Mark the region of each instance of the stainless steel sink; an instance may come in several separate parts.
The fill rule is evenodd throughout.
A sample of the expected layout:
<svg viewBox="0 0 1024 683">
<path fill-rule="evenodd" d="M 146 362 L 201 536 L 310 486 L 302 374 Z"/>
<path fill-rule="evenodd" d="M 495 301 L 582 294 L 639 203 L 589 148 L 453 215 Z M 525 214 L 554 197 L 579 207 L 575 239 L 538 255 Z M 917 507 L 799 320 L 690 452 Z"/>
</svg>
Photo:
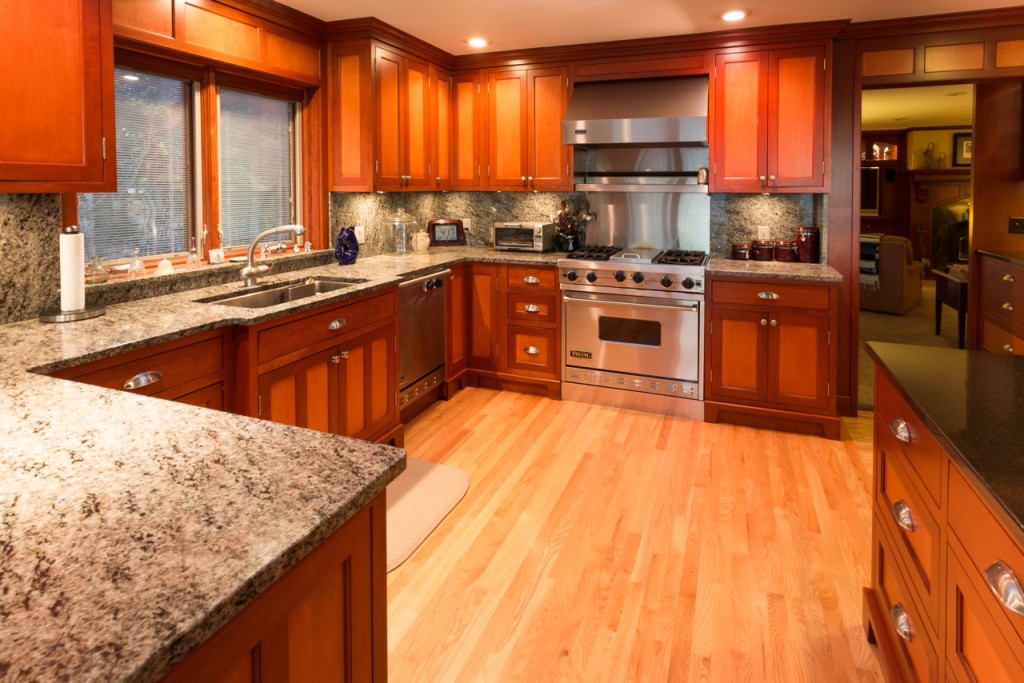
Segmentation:
<svg viewBox="0 0 1024 683">
<path fill-rule="evenodd" d="M 339 290 L 366 282 L 366 279 L 350 278 L 310 277 L 275 284 L 265 285 L 250 291 L 240 294 L 229 293 L 197 300 L 198 303 L 206 303 L 247 308 L 262 308 L 295 301 Z"/>
</svg>

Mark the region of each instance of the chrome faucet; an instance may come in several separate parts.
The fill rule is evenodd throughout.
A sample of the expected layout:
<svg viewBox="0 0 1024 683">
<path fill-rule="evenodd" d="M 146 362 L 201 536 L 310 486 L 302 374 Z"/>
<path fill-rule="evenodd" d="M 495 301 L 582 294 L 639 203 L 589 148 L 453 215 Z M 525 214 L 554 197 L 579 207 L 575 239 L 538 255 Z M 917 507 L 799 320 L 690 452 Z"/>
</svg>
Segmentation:
<svg viewBox="0 0 1024 683">
<path fill-rule="evenodd" d="M 295 241 L 305 233 L 303 225 L 283 225 L 260 232 L 253 240 L 248 248 L 246 266 L 241 269 L 240 275 L 244 280 L 244 286 L 249 287 L 255 286 L 258 282 L 258 277 L 271 269 L 272 263 L 254 265 L 254 254 L 257 244 L 266 237 L 282 232 L 291 232 Z"/>
</svg>

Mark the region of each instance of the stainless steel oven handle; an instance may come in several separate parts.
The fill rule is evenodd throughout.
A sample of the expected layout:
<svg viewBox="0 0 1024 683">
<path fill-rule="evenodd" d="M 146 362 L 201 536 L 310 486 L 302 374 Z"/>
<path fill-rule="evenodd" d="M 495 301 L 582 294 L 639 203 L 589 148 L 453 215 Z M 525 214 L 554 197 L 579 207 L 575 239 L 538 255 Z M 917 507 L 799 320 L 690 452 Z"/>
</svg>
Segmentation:
<svg viewBox="0 0 1024 683">
<path fill-rule="evenodd" d="M 563 302 L 567 304 L 568 302 L 590 304 L 601 306 L 609 305 L 636 308 L 647 308 L 671 311 L 681 311 L 697 312 L 700 306 L 700 302 L 682 302 L 676 305 L 665 305 L 634 303 L 614 301 L 606 299 L 598 300 L 584 299 L 580 299 L 572 297 L 563 297 Z"/>
</svg>

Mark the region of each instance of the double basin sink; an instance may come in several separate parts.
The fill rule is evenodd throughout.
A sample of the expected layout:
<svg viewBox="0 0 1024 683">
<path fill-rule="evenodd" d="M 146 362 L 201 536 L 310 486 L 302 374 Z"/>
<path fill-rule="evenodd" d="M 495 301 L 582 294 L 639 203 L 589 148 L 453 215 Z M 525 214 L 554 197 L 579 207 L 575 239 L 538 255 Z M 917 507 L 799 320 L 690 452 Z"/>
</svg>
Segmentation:
<svg viewBox="0 0 1024 683">
<path fill-rule="evenodd" d="M 228 293 L 197 300 L 197 303 L 206 303 L 256 309 L 287 303 L 336 291 L 358 284 L 365 283 L 367 279 L 324 277 L 309 277 L 260 286 L 242 293 Z"/>
</svg>

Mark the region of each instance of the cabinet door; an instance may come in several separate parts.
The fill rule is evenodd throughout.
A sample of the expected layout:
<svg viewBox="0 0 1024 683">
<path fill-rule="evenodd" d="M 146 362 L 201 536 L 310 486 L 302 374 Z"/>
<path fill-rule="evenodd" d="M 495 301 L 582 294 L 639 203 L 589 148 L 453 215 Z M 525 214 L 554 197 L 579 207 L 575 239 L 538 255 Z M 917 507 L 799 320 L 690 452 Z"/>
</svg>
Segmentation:
<svg viewBox="0 0 1024 683">
<path fill-rule="evenodd" d="M 431 81 L 430 66 L 425 62 L 404 58 L 402 72 L 402 154 L 404 162 L 404 172 L 406 176 L 404 187 L 408 189 L 426 190 L 435 187 L 435 182 L 432 176 L 433 155 L 431 149 L 433 136 L 429 128 L 434 118 L 432 110 L 436 108 L 431 98 Z"/>
<path fill-rule="evenodd" d="M 767 401 L 797 407 L 823 409 L 828 407 L 829 401 L 828 371 L 829 367 L 829 321 L 827 317 L 771 312 L 769 316 L 768 335 L 768 370 Z"/>
<path fill-rule="evenodd" d="M 376 188 L 398 189 L 402 187 L 405 173 L 405 169 L 403 161 L 402 120 L 401 102 L 402 98 L 402 57 L 396 53 L 377 47 L 375 53 L 376 118 L 375 143 L 375 178 L 374 183 Z"/>
<path fill-rule="evenodd" d="M 498 285 L 499 267 L 495 265 L 481 264 L 471 264 L 469 268 L 469 286 L 470 292 L 468 366 L 479 369 L 496 369 L 498 364 L 498 342 L 500 338 Z"/>
<path fill-rule="evenodd" d="M 766 356 L 768 315 L 764 312 L 732 309 L 719 306 L 711 311 L 711 345 L 710 354 L 712 369 L 709 393 L 716 398 L 729 398 L 762 401 L 766 398 L 767 372 Z"/>
<path fill-rule="evenodd" d="M 484 141 L 486 127 L 484 103 L 481 92 L 481 75 L 475 72 L 470 74 L 461 74 L 454 77 L 452 87 L 452 142 L 451 185 L 452 189 L 480 189 L 486 184 L 482 174 Z"/>
<path fill-rule="evenodd" d="M 446 290 L 446 380 L 452 380 L 466 369 L 467 361 L 467 307 L 468 299 L 466 270 L 464 266 L 455 266 L 449 275 Z"/>
<path fill-rule="evenodd" d="M 337 348 L 332 348 L 311 354 L 281 367 L 261 374 L 258 379 L 258 417 L 280 423 L 339 434 L 338 405 L 340 359 Z"/>
<path fill-rule="evenodd" d="M 769 57 L 768 150 L 767 149 L 769 189 L 797 188 L 822 189 L 824 185 L 825 89 L 825 48 L 820 46 L 770 51 Z"/>
<path fill-rule="evenodd" d="M 527 126 L 528 113 L 527 74 L 525 70 L 490 72 L 488 77 L 489 95 L 488 185 L 491 189 L 522 190 L 527 188 L 528 131 Z"/>
<path fill-rule="evenodd" d="M 528 86 L 527 95 L 529 116 L 527 130 L 528 152 L 528 189 L 548 190 L 557 189 L 572 189 L 569 174 L 570 147 L 562 144 L 561 138 L 563 117 L 567 103 L 568 91 L 568 70 L 563 67 L 528 70 Z"/>
<path fill-rule="evenodd" d="M 340 344 L 337 351 L 340 358 L 340 433 L 359 438 L 369 438 L 389 429 L 397 423 L 397 370 L 395 325 L 390 324 Z"/>
<path fill-rule="evenodd" d="M 434 176 L 431 180 L 431 188 L 438 190 L 450 189 L 451 183 L 452 147 L 452 78 L 450 74 L 432 68 L 432 87 L 433 115 L 430 129 L 434 139 L 431 145 L 432 159 L 432 172 Z"/>
<path fill-rule="evenodd" d="M 373 189 L 373 97 L 371 55 L 369 44 L 346 44 L 336 43 L 329 46 L 328 91 L 329 95 L 328 112 L 329 120 L 328 129 L 329 143 L 328 156 L 330 191 L 369 191 Z"/>
<path fill-rule="evenodd" d="M 0 22 L 4 27 L 4 36 L 0 43 L 0 64 L 4 64 L 4 76 L 0 81 L 0 102 L 4 103 L 0 119 L 0 192 L 45 192 L 112 191 L 116 189 L 114 135 L 113 46 L 110 2 L 103 0 L 40 0 L 31 2 L 0 2 Z"/>
<path fill-rule="evenodd" d="M 721 54 L 716 55 L 715 99 L 712 191 L 760 191 L 767 186 L 767 147 L 768 53 L 763 51 Z"/>
</svg>

